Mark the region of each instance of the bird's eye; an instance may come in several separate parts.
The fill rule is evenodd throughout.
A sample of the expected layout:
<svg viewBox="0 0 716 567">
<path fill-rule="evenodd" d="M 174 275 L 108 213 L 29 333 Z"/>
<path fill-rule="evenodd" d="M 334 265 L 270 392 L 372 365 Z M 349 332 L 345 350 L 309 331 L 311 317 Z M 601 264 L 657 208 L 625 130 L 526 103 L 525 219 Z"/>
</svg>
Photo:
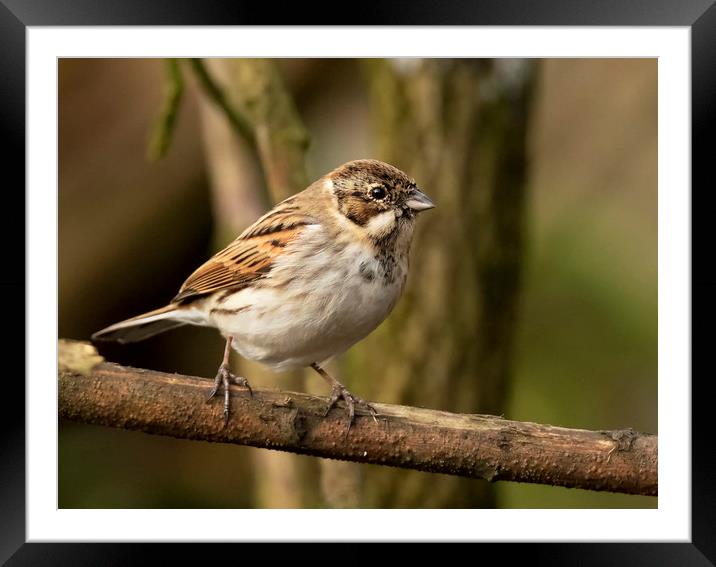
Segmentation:
<svg viewBox="0 0 716 567">
<path fill-rule="evenodd" d="M 380 200 L 384 198 L 386 196 L 386 192 L 384 187 L 380 186 L 376 187 L 374 187 L 371 191 L 371 197 L 376 200 Z"/>
</svg>

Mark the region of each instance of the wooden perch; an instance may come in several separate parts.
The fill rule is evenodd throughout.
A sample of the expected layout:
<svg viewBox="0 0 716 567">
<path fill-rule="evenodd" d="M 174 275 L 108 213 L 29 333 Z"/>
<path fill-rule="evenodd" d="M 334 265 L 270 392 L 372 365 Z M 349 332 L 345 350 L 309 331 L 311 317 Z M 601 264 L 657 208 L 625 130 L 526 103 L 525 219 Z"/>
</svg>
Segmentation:
<svg viewBox="0 0 716 567">
<path fill-rule="evenodd" d="M 507 480 L 645 495 L 657 495 L 657 436 L 627 430 L 591 431 L 512 421 L 493 416 L 458 414 L 419 408 L 373 403 L 379 414 L 377 421 L 357 408 L 356 422 L 348 432 L 345 408 L 339 407 L 323 418 L 327 399 L 294 392 L 255 390 L 252 398 L 246 390 L 232 385 L 232 415 L 227 425 L 223 422 L 221 399 L 204 402 L 211 380 L 126 367 L 105 362 L 89 343 L 61 340 L 59 347 L 59 416 L 65 419 L 196 440 L 242 444 L 328 458 L 385 465 L 490 480 Z"/>
</svg>

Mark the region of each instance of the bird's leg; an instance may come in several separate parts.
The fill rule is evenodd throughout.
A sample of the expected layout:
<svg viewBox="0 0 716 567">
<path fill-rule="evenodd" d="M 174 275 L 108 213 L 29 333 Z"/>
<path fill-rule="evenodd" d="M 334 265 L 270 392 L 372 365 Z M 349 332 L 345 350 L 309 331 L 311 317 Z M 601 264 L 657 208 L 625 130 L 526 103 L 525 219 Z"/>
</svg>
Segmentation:
<svg viewBox="0 0 716 567">
<path fill-rule="evenodd" d="M 378 413 L 372 405 L 350 393 L 344 385 L 334 378 L 316 363 L 312 363 L 311 366 L 320 376 L 326 380 L 331 387 L 331 396 L 324 416 L 327 416 L 331 409 L 335 406 L 339 399 L 343 399 L 347 406 L 349 417 L 348 429 L 353 424 L 355 417 L 355 404 L 364 405 L 371 413 L 372 417 L 376 421 L 376 417 Z"/>
<path fill-rule="evenodd" d="M 206 400 L 208 403 L 217 393 L 219 388 L 223 383 L 224 391 L 224 421 L 228 422 L 230 407 L 230 393 L 229 386 L 231 382 L 238 385 L 243 386 L 247 388 L 251 396 L 253 395 L 252 390 L 248 382 L 245 378 L 236 376 L 230 372 L 229 362 L 233 337 L 227 337 L 226 342 L 223 360 L 215 378 L 213 386 Z"/>
</svg>

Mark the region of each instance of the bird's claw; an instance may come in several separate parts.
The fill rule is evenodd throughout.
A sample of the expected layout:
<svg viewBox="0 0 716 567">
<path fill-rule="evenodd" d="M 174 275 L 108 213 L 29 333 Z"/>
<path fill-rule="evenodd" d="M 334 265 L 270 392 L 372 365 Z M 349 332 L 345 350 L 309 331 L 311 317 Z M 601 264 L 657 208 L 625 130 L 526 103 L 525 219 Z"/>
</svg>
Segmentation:
<svg viewBox="0 0 716 567">
<path fill-rule="evenodd" d="M 337 403 L 339 399 L 343 399 L 345 401 L 348 411 L 349 422 L 348 423 L 348 431 L 355 420 L 355 408 L 356 404 L 363 406 L 369 410 L 373 418 L 377 423 L 377 418 L 378 412 L 371 404 L 352 394 L 343 385 L 337 385 L 332 388 L 331 397 L 323 417 L 326 417 Z"/>
<path fill-rule="evenodd" d="M 247 379 L 243 377 L 239 377 L 230 373 L 230 381 L 234 384 L 246 388 L 250 396 L 253 397 L 253 392 L 251 387 Z"/>
<path fill-rule="evenodd" d="M 224 400 L 223 413 L 225 425 L 228 422 L 230 411 L 230 383 L 245 387 L 249 391 L 249 395 L 253 397 L 253 392 L 248 382 L 245 378 L 237 376 L 231 373 L 227 364 L 222 364 L 219 368 L 212 387 L 205 401 L 208 402 L 215 397 L 221 385 L 223 385 L 224 391 Z"/>
</svg>

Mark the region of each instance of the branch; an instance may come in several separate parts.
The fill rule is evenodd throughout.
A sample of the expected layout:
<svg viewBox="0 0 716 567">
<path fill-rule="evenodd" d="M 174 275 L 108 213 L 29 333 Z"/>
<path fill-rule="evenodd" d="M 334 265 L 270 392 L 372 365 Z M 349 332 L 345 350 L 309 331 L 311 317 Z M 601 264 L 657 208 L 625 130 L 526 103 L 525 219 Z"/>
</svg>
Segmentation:
<svg viewBox="0 0 716 567">
<path fill-rule="evenodd" d="M 266 181 L 265 192 L 262 196 L 267 207 L 305 188 L 308 184 L 304 157 L 309 144 L 309 135 L 296 109 L 290 93 L 285 86 L 275 62 L 267 59 L 238 59 L 227 62 L 230 72 L 228 89 L 223 89 L 211 75 L 202 60 L 194 58 L 189 63 L 207 96 L 224 114 L 235 132 L 247 142 L 260 161 Z"/>
<path fill-rule="evenodd" d="M 229 83 L 233 88 L 232 93 L 252 124 L 256 143 L 256 148 L 266 179 L 269 192 L 274 202 L 280 201 L 296 192 L 303 190 L 308 184 L 305 161 L 306 151 L 310 142 L 310 137 L 295 106 L 292 96 L 285 84 L 275 61 L 268 59 L 257 59 L 243 58 L 229 61 L 230 75 Z"/>
<path fill-rule="evenodd" d="M 59 417 L 85 423 L 109 426 L 183 438 L 254 446 L 342 460 L 385 465 L 490 480 L 507 480 L 645 495 L 657 495 L 657 436 L 637 433 L 630 429 L 611 431 L 590 431 L 506 420 L 496 416 L 457 414 L 420 408 L 374 403 L 379 415 L 377 422 L 359 410 L 355 424 L 347 431 L 346 413 L 340 408 L 323 417 L 326 399 L 299 393 L 275 391 L 254 391 L 253 398 L 243 389 L 232 386 L 232 417 L 224 426 L 221 400 L 203 403 L 211 382 L 206 379 L 131 368 L 105 362 L 88 343 L 61 340 L 59 347 Z"/>
<path fill-rule="evenodd" d="M 208 96 L 224 114 L 238 135 L 246 140 L 253 146 L 255 146 L 255 138 L 253 128 L 248 120 L 230 104 L 223 90 L 211 76 L 205 66 L 203 60 L 196 58 L 191 58 L 189 63 L 195 74 L 200 84 Z"/>
</svg>

